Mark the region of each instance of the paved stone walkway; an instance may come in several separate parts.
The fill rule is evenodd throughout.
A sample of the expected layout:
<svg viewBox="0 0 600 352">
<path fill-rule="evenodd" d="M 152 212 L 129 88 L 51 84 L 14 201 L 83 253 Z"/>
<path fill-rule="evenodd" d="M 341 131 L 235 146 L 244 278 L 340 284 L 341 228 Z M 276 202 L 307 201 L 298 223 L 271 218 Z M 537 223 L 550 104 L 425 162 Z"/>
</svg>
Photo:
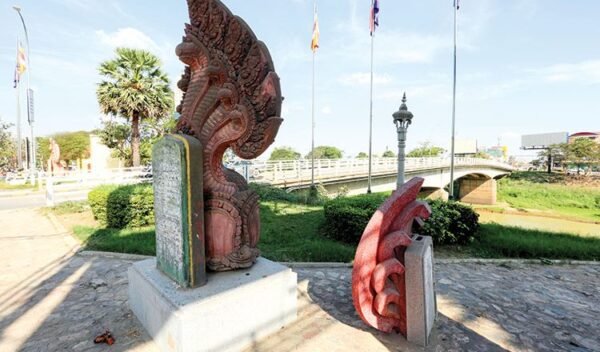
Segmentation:
<svg viewBox="0 0 600 352">
<path fill-rule="evenodd" d="M 155 351 L 156 347 L 127 307 L 127 282 L 126 271 L 132 261 L 94 257 L 73 256 L 74 240 L 44 216 L 33 210 L 0 211 L 0 351 Z M 563 266 L 475 264 L 436 264 L 439 316 L 432 342 L 426 351 L 600 351 L 600 266 Z M 422 349 L 407 344 L 402 337 L 382 334 L 368 328 L 358 319 L 351 302 L 350 269 L 295 269 L 299 276 L 299 320 L 268 338 L 249 347 L 247 352 L 270 351 L 418 351 Z M 106 328 L 112 329 L 117 341 L 114 346 L 94 345 L 91 340 Z"/>
<path fill-rule="evenodd" d="M 127 269 L 132 263 L 128 261 L 74 256 L 72 251 L 79 245 L 74 238 L 35 209 L 0 211 L 0 352 L 33 351 L 107 351 L 107 345 L 94 345 L 92 339 L 109 327 L 115 334 L 118 341 L 110 351 L 154 351 L 154 344 L 127 307 Z"/>
</svg>

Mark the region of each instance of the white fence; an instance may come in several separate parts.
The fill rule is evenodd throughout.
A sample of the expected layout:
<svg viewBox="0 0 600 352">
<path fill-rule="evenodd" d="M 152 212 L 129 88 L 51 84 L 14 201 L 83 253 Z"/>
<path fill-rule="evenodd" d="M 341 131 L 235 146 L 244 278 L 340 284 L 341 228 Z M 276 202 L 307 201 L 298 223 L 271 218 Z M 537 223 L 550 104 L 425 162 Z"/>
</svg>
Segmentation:
<svg viewBox="0 0 600 352">
<path fill-rule="evenodd" d="M 136 168 L 126 168 L 108 169 L 101 172 L 95 172 L 77 171 L 51 174 L 45 173 L 39 173 L 40 180 L 46 183 L 52 181 L 55 189 L 65 188 L 89 188 L 104 184 L 133 184 L 147 181 L 151 181 L 152 174 L 150 168 L 141 167 Z"/>
<path fill-rule="evenodd" d="M 311 179 L 312 169 L 311 160 L 297 160 L 293 161 L 254 161 L 232 166 L 235 170 L 251 180 L 276 184 L 301 182 Z M 368 159 L 340 159 L 336 160 L 315 160 L 314 171 L 315 179 L 319 180 L 339 178 L 360 177 L 368 174 L 369 163 Z M 443 168 L 450 166 L 450 158 L 405 158 L 405 172 Z M 468 166 L 486 166 L 510 170 L 514 169 L 510 165 L 493 160 L 473 158 L 455 158 L 455 166 L 459 167 Z M 372 163 L 372 174 L 377 175 L 395 173 L 397 169 L 397 158 L 373 158 Z"/>
</svg>

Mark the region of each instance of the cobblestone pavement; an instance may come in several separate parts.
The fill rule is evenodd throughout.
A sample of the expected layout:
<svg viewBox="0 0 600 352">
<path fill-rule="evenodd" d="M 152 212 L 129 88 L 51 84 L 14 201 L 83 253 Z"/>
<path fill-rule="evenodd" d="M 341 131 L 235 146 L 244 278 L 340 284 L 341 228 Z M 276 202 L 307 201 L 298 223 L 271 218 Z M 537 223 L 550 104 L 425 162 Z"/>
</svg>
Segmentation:
<svg viewBox="0 0 600 352">
<path fill-rule="evenodd" d="M 92 339 L 108 327 L 114 332 L 117 342 L 110 351 L 154 351 L 154 344 L 127 307 L 127 269 L 132 263 L 128 261 L 74 256 L 73 250 L 78 244 L 71 236 L 45 216 L 32 209 L 22 210 L 0 211 L 0 352 L 29 351 L 107 351 L 107 345 L 94 345 Z"/>
<path fill-rule="evenodd" d="M 468 264 L 435 265 L 439 314 L 428 351 L 600 351 L 600 265 L 580 266 L 570 265 L 558 266 L 506 264 Z M 287 328 L 263 342 L 253 346 L 252 351 L 390 351 L 423 350 L 407 343 L 401 337 L 383 334 L 367 327 L 354 311 L 351 294 L 351 269 L 294 269 L 298 273 L 301 291 L 300 300 L 302 307 L 297 324 Z"/>
<path fill-rule="evenodd" d="M 156 347 L 128 308 L 126 270 L 132 263 L 127 260 L 73 256 L 74 239 L 53 226 L 49 219 L 32 210 L 22 211 L 0 211 L 0 351 L 155 351 Z M 554 266 L 507 264 L 463 264 L 436 265 L 439 316 L 428 351 L 600 351 L 600 266 Z M 272 351 L 417 351 L 422 350 L 405 342 L 401 336 L 383 334 L 368 328 L 360 320 L 353 309 L 350 286 L 350 268 L 300 268 L 296 270 L 299 281 L 299 318 L 296 322 L 250 347 L 247 352 Z M 91 340 L 106 328 L 111 329 L 117 340 L 115 346 L 94 345 Z"/>
</svg>

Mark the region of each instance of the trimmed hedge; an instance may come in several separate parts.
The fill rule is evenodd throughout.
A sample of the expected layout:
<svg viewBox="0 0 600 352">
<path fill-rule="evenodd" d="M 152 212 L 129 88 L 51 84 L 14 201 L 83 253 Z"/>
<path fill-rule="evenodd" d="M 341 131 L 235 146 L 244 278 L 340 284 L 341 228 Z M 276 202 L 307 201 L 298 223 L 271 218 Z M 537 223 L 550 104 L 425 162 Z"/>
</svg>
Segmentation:
<svg viewBox="0 0 600 352">
<path fill-rule="evenodd" d="M 126 228 L 132 228 L 146 226 L 154 224 L 154 202 L 152 185 L 148 184 L 138 184 L 136 185 L 127 185 L 123 186 L 105 185 L 94 188 L 88 195 L 88 201 L 92 210 L 95 219 L 99 221 L 104 227 L 117 229 Z"/>
<path fill-rule="evenodd" d="M 341 197 L 328 201 L 324 207 L 325 221 L 324 230 L 329 237 L 351 244 L 357 245 L 365 228 L 375 211 L 388 197 L 389 193 L 378 193 L 376 194 L 364 195 L 353 197 Z M 455 202 L 447 202 L 439 200 L 428 201 L 432 209 L 432 215 L 425 223 L 423 228 L 419 230 L 420 234 L 432 237 L 435 244 L 463 244 L 473 241 L 478 235 L 479 230 L 478 215 L 471 207 Z"/>
</svg>

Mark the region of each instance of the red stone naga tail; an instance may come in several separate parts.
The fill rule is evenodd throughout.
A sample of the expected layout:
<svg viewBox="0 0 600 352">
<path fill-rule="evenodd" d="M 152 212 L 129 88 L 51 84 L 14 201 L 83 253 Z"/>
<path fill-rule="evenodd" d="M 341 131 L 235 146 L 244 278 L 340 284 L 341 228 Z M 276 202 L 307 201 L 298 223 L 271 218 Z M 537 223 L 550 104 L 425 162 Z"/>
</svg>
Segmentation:
<svg viewBox="0 0 600 352">
<path fill-rule="evenodd" d="M 364 322 L 377 329 L 386 332 L 398 331 L 406 336 L 406 298 L 404 267 L 404 252 L 411 243 L 413 222 L 420 226 L 431 214 L 431 209 L 427 203 L 415 200 L 425 179 L 420 178 L 413 178 L 396 191 L 379 208 L 370 220 L 361 238 L 355 257 L 352 278 L 352 291 L 354 306 Z"/>
</svg>

